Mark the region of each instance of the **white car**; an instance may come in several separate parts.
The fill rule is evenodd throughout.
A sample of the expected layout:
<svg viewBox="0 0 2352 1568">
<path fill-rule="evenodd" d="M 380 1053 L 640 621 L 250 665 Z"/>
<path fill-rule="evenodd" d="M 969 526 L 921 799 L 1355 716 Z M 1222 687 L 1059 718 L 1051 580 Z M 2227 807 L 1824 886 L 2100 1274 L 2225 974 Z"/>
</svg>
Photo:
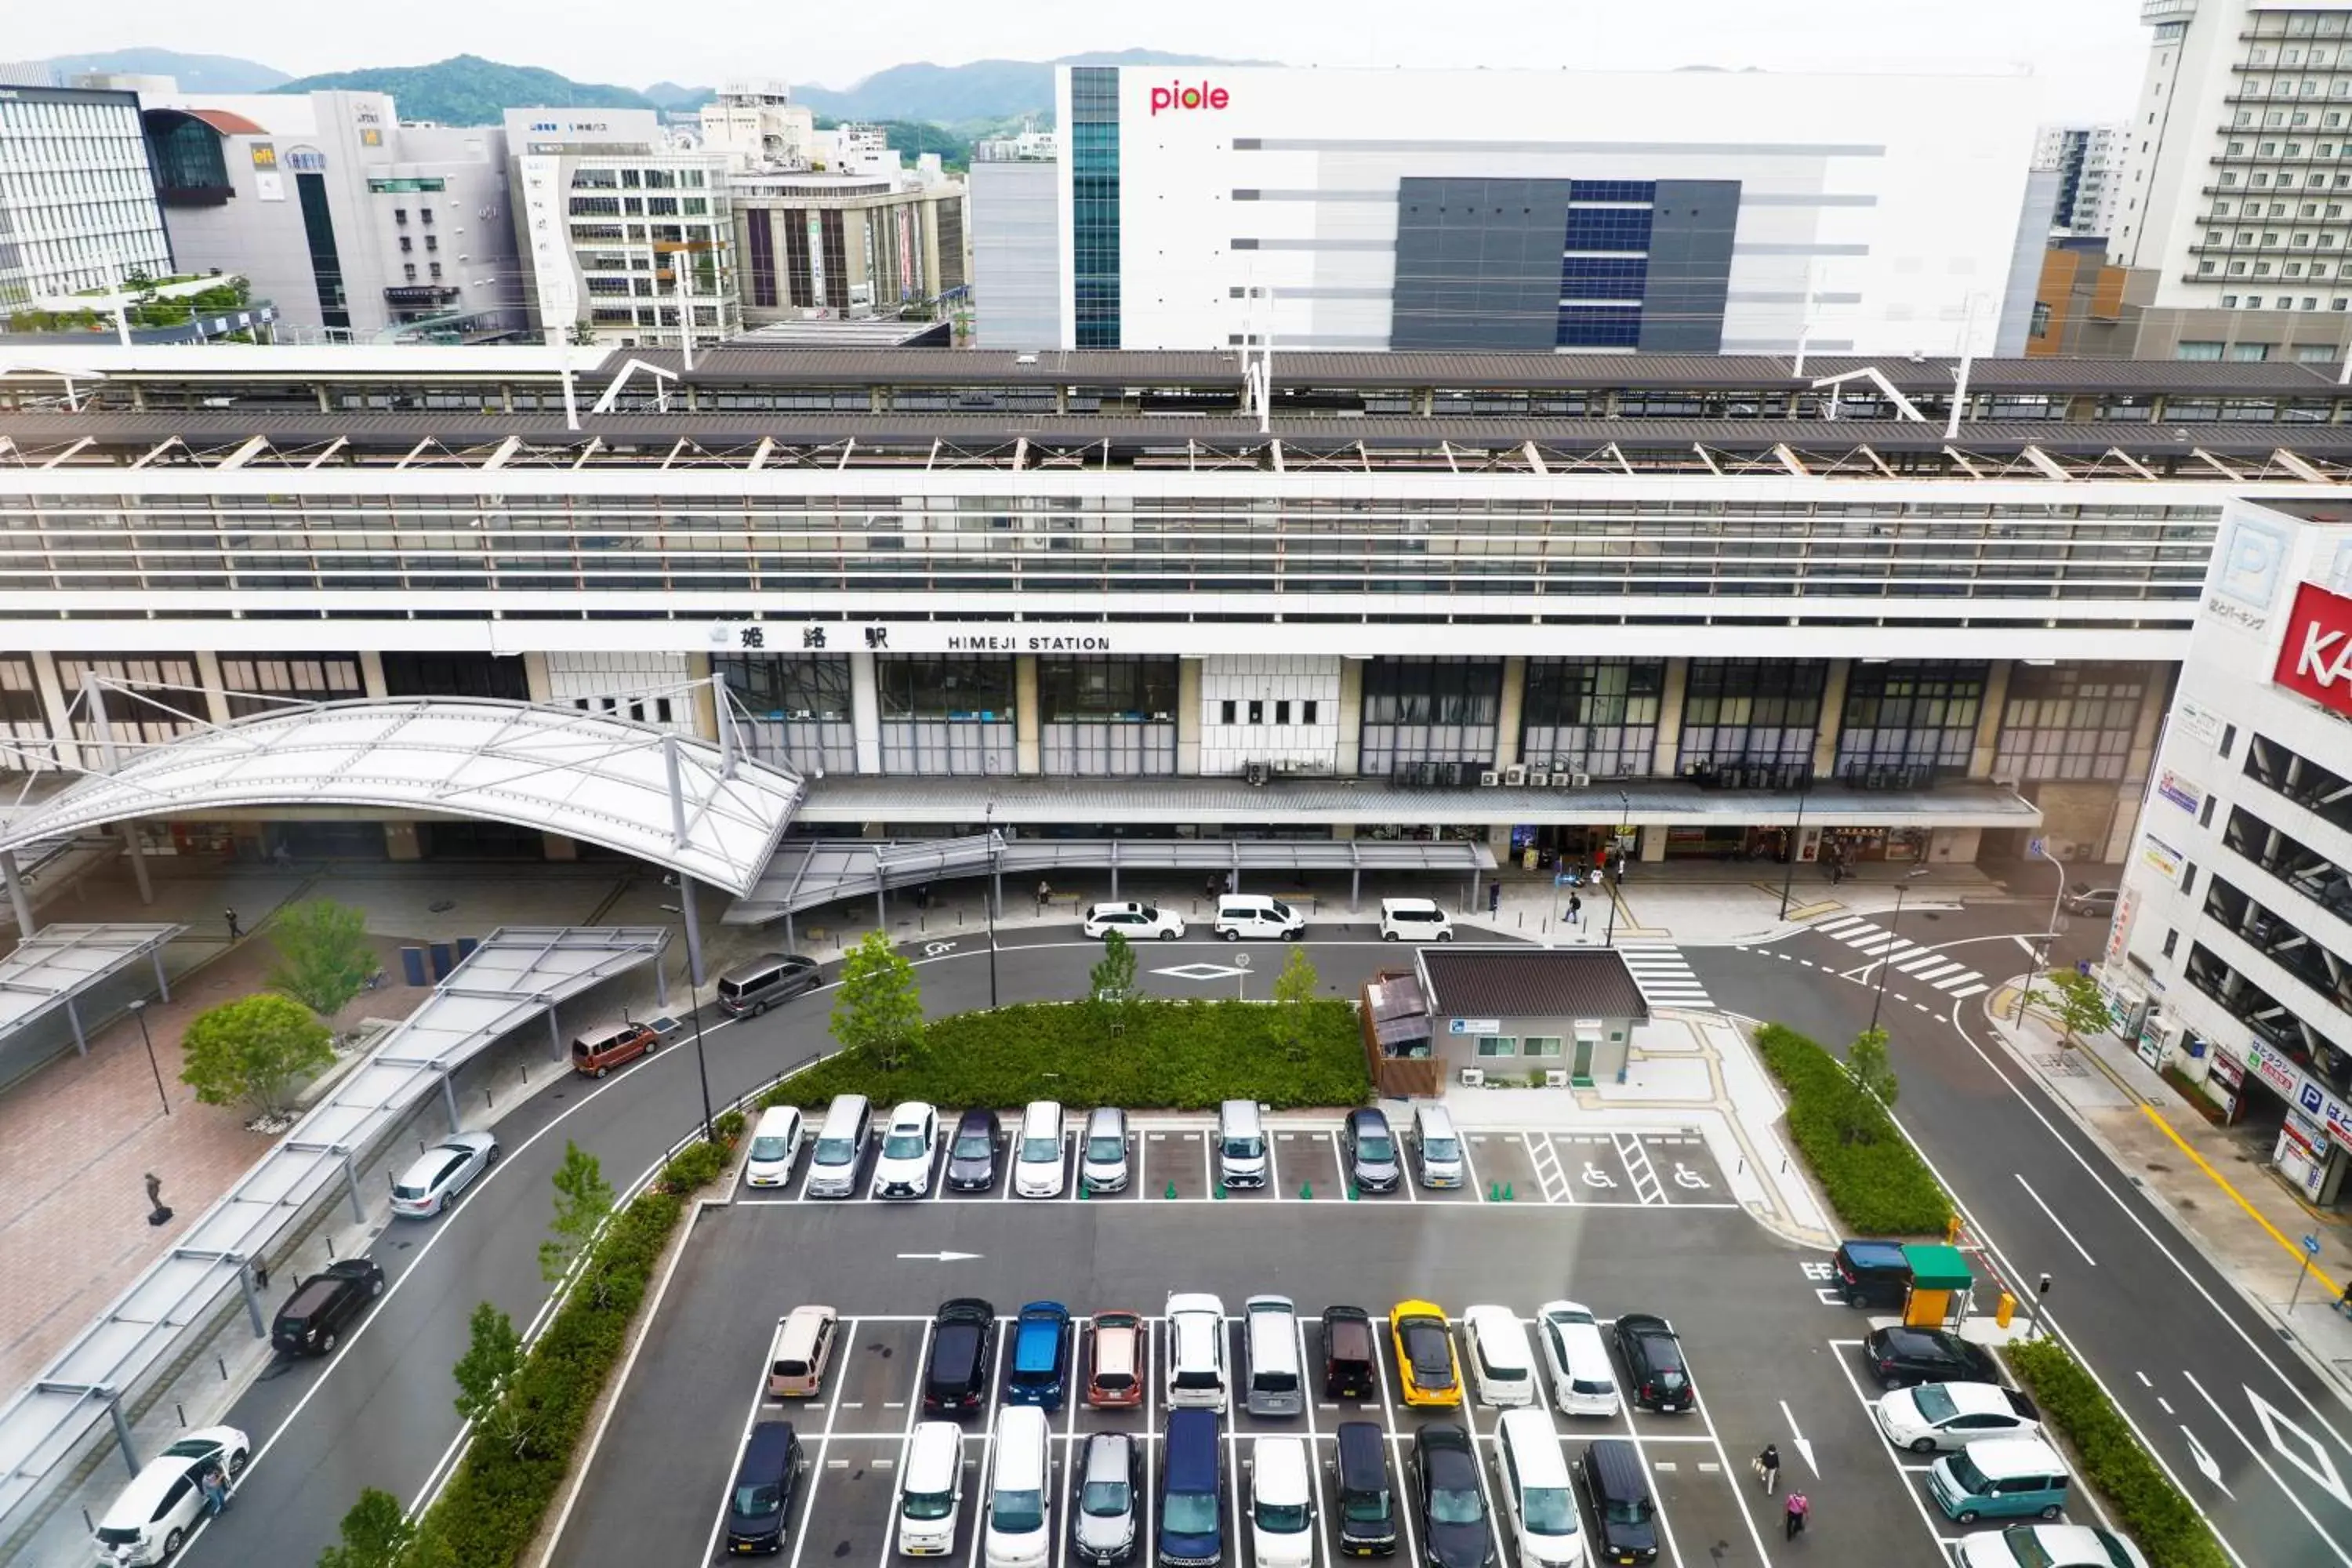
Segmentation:
<svg viewBox="0 0 2352 1568">
<path fill-rule="evenodd" d="M 1931 1383 L 1889 1392 L 1874 1404 L 1874 1415 L 1880 1429 L 1895 1446 L 1919 1454 L 1956 1450 L 1982 1438 L 2039 1436 L 2041 1425 L 2035 1405 L 2023 1393 L 1984 1383 Z"/>
<path fill-rule="evenodd" d="M 1422 941 L 1452 942 L 1454 934 L 1448 915 L 1433 900 L 1419 899 L 1383 899 L 1381 905 L 1380 932 L 1384 941 Z"/>
<path fill-rule="evenodd" d="M 1064 1192 L 1066 1174 L 1063 1110 L 1058 1101 L 1032 1101 L 1024 1110 L 1012 1146 L 1012 1189 L 1016 1195 L 1024 1198 L 1054 1198 Z"/>
<path fill-rule="evenodd" d="M 1086 937 L 1100 939 L 1115 930 L 1130 941 L 1152 938 L 1164 941 L 1181 939 L 1185 933 L 1185 922 L 1176 911 L 1134 901 L 1097 902 L 1087 907 L 1081 925 Z"/>
<path fill-rule="evenodd" d="M 1538 1336 L 1556 1405 L 1564 1415 L 1612 1416 L 1621 1405 L 1613 1365 L 1594 1313 L 1581 1304 L 1563 1300 L 1546 1302 L 1536 1312 Z"/>
<path fill-rule="evenodd" d="M 431 1148 L 411 1163 L 394 1184 L 390 1206 L 394 1215 L 413 1217 L 431 1217 L 441 1213 L 482 1173 L 497 1161 L 501 1152 L 494 1135 L 486 1131 L 459 1131 Z"/>
<path fill-rule="evenodd" d="M 252 1447 L 245 1432 L 226 1426 L 194 1429 L 175 1441 L 137 1473 L 97 1523 L 94 1539 L 97 1563 L 122 1566 L 162 1563 L 175 1554 L 206 1512 L 206 1501 L 199 1481 L 207 1468 L 217 1462 L 232 1483 L 248 1461 Z"/>
<path fill-rule="evenodd" d="M 1220 1297 L 1202 1292 L 1177 1292 L 1167 1297 L 1164 1312 L 1168 1324 L 1167 1349 L 1163 1358 L 1167 1404 L 1172 1407 L 1200 1407 L 1223 1412 L 1227 1400 L 1225 1315 Z"/>
<path fill-rule="evenodd" d="M 928 1196 L 939 1143 L 939 1117 L 934 1106 L 921 1102 L 904 1102 L 895 1108 L 883 1137 L 871 1184 L 871 1194 L 877 1199 L 908 1199 Z"/>
<path fill-rule="evenodd" d="M 2071 1524 L 2025 1524 L 2002 1530 L 1976 1531 L 1961 1539 L 1958 1568 L 2148 1568 L 2147 1559 L 2129 1539 L 2100 1528 Z"/>
</svg>

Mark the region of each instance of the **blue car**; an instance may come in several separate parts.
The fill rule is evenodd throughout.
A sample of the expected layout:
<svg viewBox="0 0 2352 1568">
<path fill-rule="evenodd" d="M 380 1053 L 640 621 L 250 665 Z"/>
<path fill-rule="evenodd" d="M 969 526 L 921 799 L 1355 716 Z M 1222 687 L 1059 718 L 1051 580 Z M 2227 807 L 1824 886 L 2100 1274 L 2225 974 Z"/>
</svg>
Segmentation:
<svg viewBox="0 0 2352 1568">
<path fill-rule="evenodd" d="M 1223 1452 L 1216 1413 L 1207 1408 L 1185 1407 L 1170 1411 L 1165 1426 L 1157 1550 L 1159 1568 L 1215 1568 L 1222 1559 Z"/>
<path fill-rule="evenodd" d="M 1016 1322 L 1012 1368 L 1005 1392 L 1007 1403 L 1058 1409 L 1066 1398 L 1069 1382 L 1071 1353 L 1070 1314 L 1064 1305 L 1055 1301 L 1034 1301 L 1022 1307 Z"/>
</svg>

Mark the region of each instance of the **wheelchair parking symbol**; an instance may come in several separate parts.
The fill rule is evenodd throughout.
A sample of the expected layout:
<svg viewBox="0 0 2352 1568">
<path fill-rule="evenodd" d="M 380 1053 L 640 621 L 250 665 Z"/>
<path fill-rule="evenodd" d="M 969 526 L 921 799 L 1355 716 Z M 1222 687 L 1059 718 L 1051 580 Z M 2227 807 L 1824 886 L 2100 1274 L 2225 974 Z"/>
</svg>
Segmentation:
<svg viewBox="0 0 2352 1568">
<path fill-rule="evenodd" d="M 1616 1184 L 1613 1177 L 1588 1160 L 1583 1166 L 1582 1178 L 1587 1185 L 1595 1188 L 1613 1188 Z"/>
<path fill-rule="evenodd" d="M 1674 1178 L 1677 1185 L 1685 1189 L 1700 1190 L 1707 1188 L 1709 1184 L 1704 1176 L 1677 1161 L 1675 1165 Z"/>
</svg>

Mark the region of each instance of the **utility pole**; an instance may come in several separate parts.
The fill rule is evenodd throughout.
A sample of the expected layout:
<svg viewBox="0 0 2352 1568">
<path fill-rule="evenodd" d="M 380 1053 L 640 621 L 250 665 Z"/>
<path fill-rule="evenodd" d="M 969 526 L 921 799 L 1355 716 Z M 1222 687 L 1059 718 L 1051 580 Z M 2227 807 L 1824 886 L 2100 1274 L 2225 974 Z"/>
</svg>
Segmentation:
<svg viewBox="0 0 2352 1568">
<path fill-rule="evenodd" d="M 1784 921 L 1788 918 L 1794 868 L 1800 856 L 1803 816 L 1811 783 L 1811 769 L 1808 765 L 1801 784 L 1795 827 L 1787 848 L 1783 885 L 1779 918 Z"/>
<path fill-rule="evenodd" d="M 1887 952 L 1880 955 L 1878 982 L 1874 994 L 1869 1029 L 1874 1031 L 1878 1028 L 1881 1006 L 1885 997 L 1887 973 L 1893 965 L 1892 950 Z M 1899 921 L 1907 885 L 1898 884 L 1896 904 L 1889 927 L 1890 937 L 1899 938 Z"/>
</svg>

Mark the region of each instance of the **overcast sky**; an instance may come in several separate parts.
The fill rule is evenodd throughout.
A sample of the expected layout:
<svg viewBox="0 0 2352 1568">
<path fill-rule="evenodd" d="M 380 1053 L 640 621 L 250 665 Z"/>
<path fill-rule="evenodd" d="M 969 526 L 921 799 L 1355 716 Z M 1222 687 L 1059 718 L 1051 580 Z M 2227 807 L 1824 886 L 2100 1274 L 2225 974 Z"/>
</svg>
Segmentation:
<svg viewBox="0 0 2352 1568">
<path fill-rule="evenodd" d="M 640 0 L 402 0 L 389 9 L 341 0 L 246 0 L 226 9 L 175 0 L 108 0 L 98 5 L 0 0 L 0 58 L 21 58 L 137 46 L 244 56 L 299 75 L 367 66 L 423 64 L 460 52 L 551 68 L 576 79 L 642 88 L 662 79 L 697 86 L 751 73 L 843 87 L 880 68 L 921 59 L 950 65 L 981 58 L 1045 58 L 1082 50 L 1148 47 L 1308 65 L 1663 68 L 1699 64 L 1784 70 L 2028 70 L 2045 81 L 2049 119 L 2117 119 L 2136 92 L 2147 43 L 2137 0 L 896 0 L 885 5 L 818 5 L 807 0 L 698 0 L 673 12 Z"/>
</svg>

